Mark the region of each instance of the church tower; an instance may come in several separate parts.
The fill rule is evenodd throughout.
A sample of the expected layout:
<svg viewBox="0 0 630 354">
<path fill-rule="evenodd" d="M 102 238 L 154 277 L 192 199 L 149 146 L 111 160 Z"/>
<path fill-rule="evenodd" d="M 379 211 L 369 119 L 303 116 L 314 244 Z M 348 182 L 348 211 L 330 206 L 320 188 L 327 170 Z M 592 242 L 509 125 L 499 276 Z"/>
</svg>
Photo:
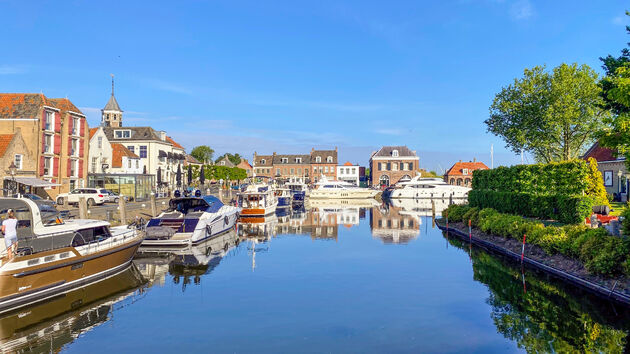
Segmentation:
<svg viewBox="0 0 630 354">
<path fill-rule="evenodd" d="M 101 110 L 102 114 L 101 125 L 105 127 L 122 127 L 122 114 L 123 112 L 120 108 L 115 98 L 114 93 L 114 76 L 112 73 L 112 89 L 111 96 L 105 107 Z"/>
</svg>

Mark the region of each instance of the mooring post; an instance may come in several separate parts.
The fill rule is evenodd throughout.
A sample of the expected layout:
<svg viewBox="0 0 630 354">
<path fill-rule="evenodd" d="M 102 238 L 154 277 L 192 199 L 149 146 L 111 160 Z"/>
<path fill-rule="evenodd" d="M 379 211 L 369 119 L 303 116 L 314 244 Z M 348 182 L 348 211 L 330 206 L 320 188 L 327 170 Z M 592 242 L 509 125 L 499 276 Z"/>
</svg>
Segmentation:
<svg viewBox="0 0 630 354">
<path fill-rule="evenodd" d="M 123 197 L 122 193 L 119 199 L 119 208 L 121 224 L 124 225 L 126 224 L 126 204 L 124 196 Z"/>
<path fill-rule="evenodd" d="M 158 216 L 157 215 L 156 197 L 154 193 L 151 193 L 150 202 L 152 216 L 154 217 Z"/>
<path fill-rule="evenodd" d="M 448 212 L 448 208 L 445 213 L 446 219 L 446 224 L 447 232 L 449 227 Z"/>
<path fill-rule="evenodd" d="M 86 198 L 84 197 L 80 197 L 79 200 L 79 218 L 82 219 L 87 219 L 87 205 Z"/>
<path fill-rule="evenodd" d="M 526 234 L 524 234 L 522 246 L 521 263 L 522 262 L 524 261 L 524 253 L 526 238 Z"/>
</svg>

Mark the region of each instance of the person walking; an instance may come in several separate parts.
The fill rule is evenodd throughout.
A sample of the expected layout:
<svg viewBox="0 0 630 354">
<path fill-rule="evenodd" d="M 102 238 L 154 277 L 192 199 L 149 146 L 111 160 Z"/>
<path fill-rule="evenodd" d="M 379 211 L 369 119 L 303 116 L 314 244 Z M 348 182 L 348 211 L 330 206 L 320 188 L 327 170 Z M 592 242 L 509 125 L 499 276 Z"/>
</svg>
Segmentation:
<svg viewBox="0 0 630 354">
<path fill-rule="evenodd" d="M 5 244 L 7 249 L 8 259 L 10 260 L 13 258 L 17 244 L 17 220 L 13 209 L 9 209 L 7 213 L 7 217 L 2 223 L 1 230 L 4 236 L 5 240 Z"/>
</svg>

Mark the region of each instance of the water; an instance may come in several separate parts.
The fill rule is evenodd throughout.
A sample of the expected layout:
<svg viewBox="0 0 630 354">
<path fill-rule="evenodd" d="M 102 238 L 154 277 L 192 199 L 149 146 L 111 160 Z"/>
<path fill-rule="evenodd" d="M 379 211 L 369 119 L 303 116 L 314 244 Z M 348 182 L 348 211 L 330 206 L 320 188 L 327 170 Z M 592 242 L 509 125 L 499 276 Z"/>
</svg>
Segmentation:
<svg viewBox="0 0 630 354">
<path fill-rule="evenodd" d="M 423 206 L 398 203 L 394 206 L 317 205 L 312 211 L 295 212 L 266 220 L 240 224 L 238 230 L 194 248 L 176 252 L 157 249 L 145 250 L 134 259 L 134 266 L 119 276 L 74 292 L 52 302 L 20 310 L 0 319 L 0 344 L 5 351 L 44 352 L 61 350 L 72 353 L 101 352 L 449 352 L 590 351 L 621 352 L 628 349 L 629 317 L 628 310 L 601 300 L 540 274 L 520 268 L 500 257 L 469 246 L 433 227 L 430 215 Z"/>
</svg>

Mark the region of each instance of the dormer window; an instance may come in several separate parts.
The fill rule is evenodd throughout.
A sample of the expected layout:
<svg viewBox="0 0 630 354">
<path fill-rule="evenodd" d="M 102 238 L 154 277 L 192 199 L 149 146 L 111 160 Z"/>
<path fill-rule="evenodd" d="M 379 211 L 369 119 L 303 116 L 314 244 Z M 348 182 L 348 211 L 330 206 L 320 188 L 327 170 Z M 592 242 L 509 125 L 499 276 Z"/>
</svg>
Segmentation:
<svg viewBox="0 0 630 354">
<path fill-rule="evenodd" d="M 302 158 L 295 158 L 295 163 L 302 163 Z"/>
<path fill-rule="evenodd" d="M 399 153 L 398 150 L 394 149 L 392 152 L 392 157 L 399 157 Z"/>
<path fill-rule="evenodd" d="M 45 120 L 44 129 L 48 131 L 53 131 L 54 129 L 55 122 L 54 121 L 54 113 L 49 111 L 46 111 L 46 116 Z"/>
<path fill-rule="evenodd" d="M 282 158 L 281 161 L 283 163 L 288 163 L 288 158 Z"/>
<path fill-rule="evenodd" d="M 469 173 L 469 169 L 466 168 L 462 170 L 463 175 L 468 175 Z"/>
<path fill-rule="evenodd" d="M 315 161 L 317 163 L 321 163 L 321 158 L 320 156 L 316 156 Z"/>
<path fill-rule="evenodd" d="M 266 160 L 265 159 L 261 159 L 260 162 L 263 166 L 266 162 Z"/>
<path fill-rule="evenodd" d="M 129 130 L 116 130 L 115 133 L 115 138 L 119 139 L 130 138 L 131 135 L 131 131 Z"/>
<path fill-rule="evenodd" d="M 330 163 L 334 162 L 333 161 L 333 160 L 332 156 L 328 156 L 327 158 L 327 162 Z"/>
</svg>

